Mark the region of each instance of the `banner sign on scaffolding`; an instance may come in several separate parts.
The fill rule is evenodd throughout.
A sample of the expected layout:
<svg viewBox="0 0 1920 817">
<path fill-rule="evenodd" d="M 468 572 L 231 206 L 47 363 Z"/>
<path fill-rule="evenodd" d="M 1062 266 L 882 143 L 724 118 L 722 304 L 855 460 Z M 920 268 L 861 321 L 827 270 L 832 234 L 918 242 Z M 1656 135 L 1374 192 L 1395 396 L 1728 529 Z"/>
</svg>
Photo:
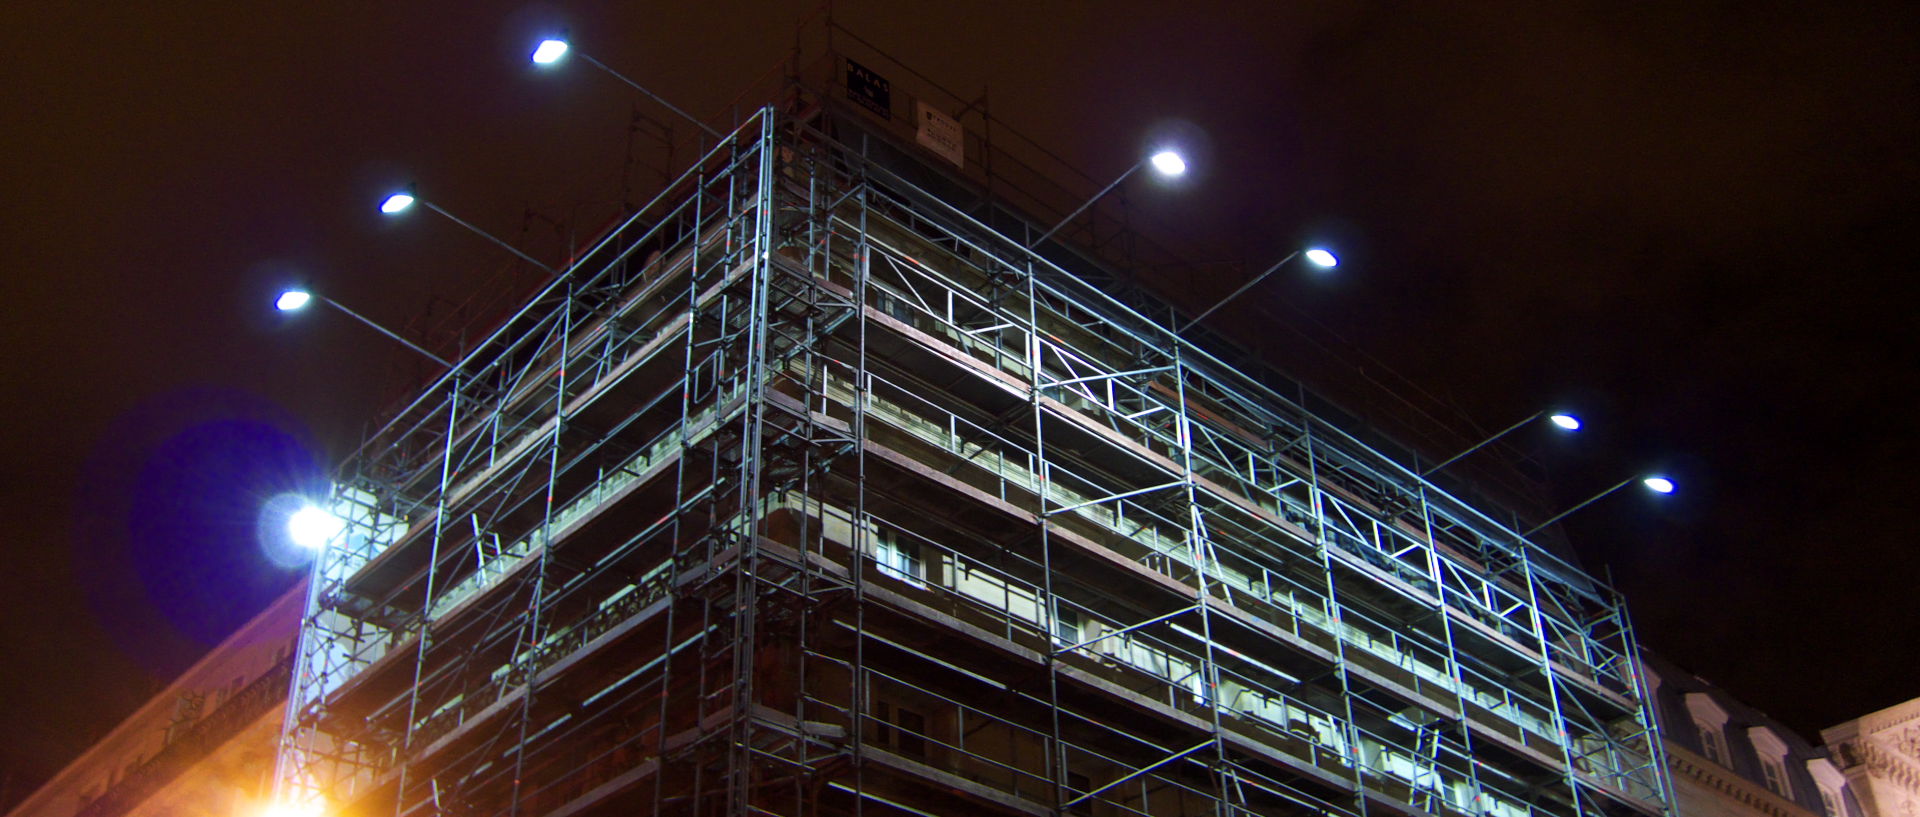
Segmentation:
<svg viewBox="0 0 1920 817">
<path fill-rule="evenodd" d="M 964 140 L 963 131 L 959 121 L 923 101 L 916 100 L 918 115 L 917 142 L 958 167 L 964 167 Z"/>
<path fill-rule="evenodd" d="M 891 99 L 890 82 L 884 77 L 848 58 L 846 84 L 848 96 L 856 102 L 861 104 L 886 119 L 891 119 Z"/>
</svg>

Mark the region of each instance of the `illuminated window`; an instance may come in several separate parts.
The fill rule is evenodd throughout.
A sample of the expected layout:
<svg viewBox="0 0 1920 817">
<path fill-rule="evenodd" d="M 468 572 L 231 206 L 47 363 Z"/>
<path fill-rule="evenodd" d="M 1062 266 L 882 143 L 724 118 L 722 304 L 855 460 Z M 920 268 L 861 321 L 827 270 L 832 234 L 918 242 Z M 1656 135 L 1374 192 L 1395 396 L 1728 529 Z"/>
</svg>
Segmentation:
<svg viewBox="0 0 1920 817">
<path fill-rule="evenodd" d="M 881 574 L 905 581 L 916 586 L 923 586 L 923 576 L 918 544 L 912 541 L 901 541 L 899 536 L 892 531 L 882 530 L 875 535 L 874 559 Z"/>
<path fill-rule="evenodd" d="M 1069 609 L 1062 608 L 1058 610 L 1055 622 L 1054 632 L 1057 643 L 1063 646 L 1071 646 L 1079 644 L 1083 639 L 1081 618 L 1077 612 Z"/>
</svg>

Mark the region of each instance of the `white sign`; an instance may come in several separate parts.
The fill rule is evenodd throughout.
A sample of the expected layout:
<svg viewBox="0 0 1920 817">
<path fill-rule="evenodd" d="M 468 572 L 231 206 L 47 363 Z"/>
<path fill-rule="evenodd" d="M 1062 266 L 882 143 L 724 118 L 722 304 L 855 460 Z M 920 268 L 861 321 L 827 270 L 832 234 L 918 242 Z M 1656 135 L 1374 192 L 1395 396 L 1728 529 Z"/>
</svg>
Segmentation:
<svg viewBox="0 0 1920 817">
<path fill-rule="evenodd" d="M 964 137 L 960 122 L 922 101 L 916 100 L 918 112 L 917 142 L 959 167 L 964 167 Z"/>
</svg>

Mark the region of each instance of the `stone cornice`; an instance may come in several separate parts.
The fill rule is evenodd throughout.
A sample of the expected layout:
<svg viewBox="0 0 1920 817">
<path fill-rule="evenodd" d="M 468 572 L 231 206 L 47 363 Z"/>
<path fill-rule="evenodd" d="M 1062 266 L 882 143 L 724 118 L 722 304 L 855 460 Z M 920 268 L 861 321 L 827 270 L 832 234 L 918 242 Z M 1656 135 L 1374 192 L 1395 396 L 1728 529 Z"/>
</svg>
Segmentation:
<svg viewBox="0 0 1920 817">
<path fill-rule="evenodd" d="M 1860 731 L 1874 733 L 1882 732 L 1920 718 L 1920 700 L 1915 700 L 1870 714 L 1859 719 Z"/>
<path fill-rule="evenodd" d="M 1670 766 L 1676 778 L 1685 778 L 1768 817 L 1825 817 L 1806 808 L 1736 774 L 1731 770 L 1668 740 L 1665 747 Z"/>
<path fill-rule="evenodd" d="M 1863 765 L 1872 779 L 1890 784 L 1911 794 L 1920 794 L 1920 765 L 1914 757 L 1903 753 L 1920 735 L 1886 736 L 1875 734 L 1841 744 L 1837 747 L 1842 758 L 1850 765 Z M 1903 730 L 1910 733 L 1920 732 L 1920 725 Z"/>
</svg>

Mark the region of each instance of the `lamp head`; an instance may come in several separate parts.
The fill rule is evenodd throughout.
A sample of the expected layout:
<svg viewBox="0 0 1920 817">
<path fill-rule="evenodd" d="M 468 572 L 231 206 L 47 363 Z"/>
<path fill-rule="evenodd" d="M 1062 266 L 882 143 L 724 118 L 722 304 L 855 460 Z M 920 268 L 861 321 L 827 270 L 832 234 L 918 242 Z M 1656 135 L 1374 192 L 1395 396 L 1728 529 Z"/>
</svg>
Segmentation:
<svg viewBox="0 0 1920 817">
<path fill-rule="evenodd" d="M 318 550 L 339 533 L 344 526 L 344 522 L 332 514 L 316 505 L 308 504 L 288 516 L 288 535 L 295 544 L 305 548 Z"/>
<path fill-rule="evenodd" d="M 1304 252 L 1305 259 L 1319 267 L 1331 269 L 1338 265 L 1338 259 L 1334 254 L 1324 248 L 1310 248 Z"/>
<path fill-rule="evenodd" d="M 1583 424 L 1577 417 L 1569 414 L 1561 413 L 1556 413 L 1549 416 L 1549 420 L 1556 426 L 1564 430 L 1571 431 L 1576 431 L 1581 429 Z"/>
<path fill-rule="evenodd" d="M 1670 479 L 1663 476 L 1649 476 L 1642 479 L 1643 486 L 1651 490 L 1663 494 L 1671 494 L 1676 490 L 1676 486 Z"/>
<path fill-rule="evenodd" d="M 407 193 L 394 193 L 383 200 L 380 206 L 380 211 L 384 214 L 396 214 L 404 211 L 412 206 L 415 201 L 415 197 Z"/>
<path fill-rule="evenodd" d="M 532 62 L 538 65 L 550 65 L 564 57 L 571 47 L 565 39 L 549 38 L 541 41 L 531 55 Z"/>
<path fill-rule="evenodd" d="M 1170 177 L 1176 177 L 1185 173 L 1187 168 L 1184 158 L 1174 150 L 1169 149 L 1159 151 L 1153 154 L 1149 160 L 1154 169 L 1161 174 Z"/>
<path fill-rule="evenodd" d="M 309 292 L 299 289 L 290 289 L 280 294 L 275 302 L 276 309 L 283 312 L 297 311 L 308 305 L 313 297 Z"/>
</svg>

